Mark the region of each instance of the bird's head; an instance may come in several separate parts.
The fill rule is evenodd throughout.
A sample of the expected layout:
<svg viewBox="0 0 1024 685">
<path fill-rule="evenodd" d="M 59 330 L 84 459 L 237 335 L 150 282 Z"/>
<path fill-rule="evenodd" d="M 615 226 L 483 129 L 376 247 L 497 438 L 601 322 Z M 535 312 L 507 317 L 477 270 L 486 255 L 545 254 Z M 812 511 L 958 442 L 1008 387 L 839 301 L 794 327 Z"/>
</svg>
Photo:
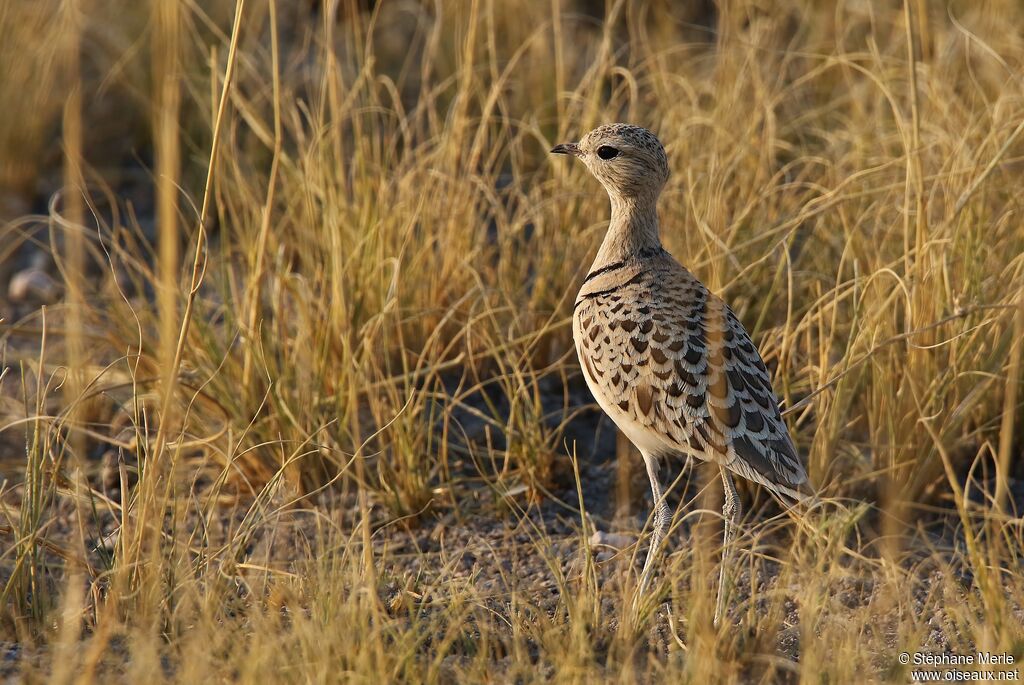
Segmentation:
<svg viewBox="0 0 1024 685">
<path fill-rule="evenodd" d="M 669 168 L 664 148 L 656 136 L 645 128 L 628 124 L 617 123 L 600 126 L 587 134 L 577 143 L 560 144 L 551 149 L 551 153 L 571 155 L 580 158 L 613 198 L 634 199 L 642 197 L 657 197 L 669 177 Z"/>
</svg>

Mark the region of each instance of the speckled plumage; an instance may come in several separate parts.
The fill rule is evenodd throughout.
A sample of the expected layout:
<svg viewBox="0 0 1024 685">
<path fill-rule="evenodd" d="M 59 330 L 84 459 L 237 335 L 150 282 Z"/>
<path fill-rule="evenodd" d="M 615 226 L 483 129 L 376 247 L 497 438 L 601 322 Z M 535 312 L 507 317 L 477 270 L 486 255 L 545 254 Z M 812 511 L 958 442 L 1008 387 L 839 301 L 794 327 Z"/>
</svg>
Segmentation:
<svg viewBox="0 0 1024 685">
<path fill-rule="evenodd" d="M 690 456 L 719 465 L 725 489 L 725 555 L 741 509 L 729 471 L 764 485 L 777 494 L 799 499 L 807 474 L 782 419 L 763 360 L 732 310 L 661 247 L 656 207 L 658 196 L 669 175 L 667 156 L 659 140 L 646 129 L 626 124 L 609 124 L 593 130 L 577 144 L 558 145 L 553 151 L 578 156 L 608 191 L 613 214 L 604 241 L 575 301 L 573 334 L 584 377 L 597 402 L 644 456 L 654 496 L 655 514 L 651 545 L 640 581 L 638 597 L 649 582 L 652 564 L 671 518 L 658 481 L 658 456 Z M 722 612 L 726 561 L 723 557 L 715 623 Z"/>
<path fill-rule="evenodd" d="M 781 494 L 800 497 L 795 488 L 807 479 L 778 408 L 768 373 L 751 340 L 731 309 L 663 250 L 651 250 L 614 268 L 595 272 L 578 294 L 573 323 L 574 340 L 586 381 L 601 407 L 640 450 L 653 456 L 687 454 L 722 465 L 741 476 L 760 483 Z"/>
</svg>

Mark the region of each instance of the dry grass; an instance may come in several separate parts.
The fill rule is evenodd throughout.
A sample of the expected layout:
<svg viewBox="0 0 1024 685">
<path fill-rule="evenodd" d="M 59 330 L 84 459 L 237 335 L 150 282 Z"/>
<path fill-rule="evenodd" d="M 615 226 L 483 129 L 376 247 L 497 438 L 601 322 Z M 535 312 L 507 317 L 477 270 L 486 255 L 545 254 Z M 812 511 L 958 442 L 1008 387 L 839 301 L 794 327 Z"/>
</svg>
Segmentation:
<svg viewBox="0 0 1024 685">
<path fill-rule="evenodd" d="M 28 680 L 325 681 L 521 682 L 908 681 L 897 653 L 986 650 L 1024 656 L 1021 346 L 1024 330 L 1024 232 L 1020 228 L 1024 103 L 1024 12 L 1017 3 L 719 2 L 717 13 L 650 2 L 384 1 L 369 13 L 356 1 L 316 5 L 268 0 L 154 3 L 51 1 L 0 4 L 0 187 L 13 197 L 54 194 L 47 215 L 0 215 L 0 263 L 34 242 L 51 254 L 66 296 L 43 309 L 0 302 L 0 437 L 3 454 L 3 634 L 22 651 L 10 668 Z M 605 228 L 606 197 L 584 171 L 548 158 L 547 148 L 613 119 L 649 125 L 666 143 L 674 175 L 660 204 L 665 244 L 706 283 L 728 299 L 761 347 L 825 505 L 791 519 L 759 504 L 747 521 L 733 626 L 712 630 L 709 586 L 718 552 L 703 494 L 676 519 L 690 534 L 662 568 L 663 607 L 646 615 L 639 635 L 619 625 L 631 586 L 622 558 L 595 564 L 588 548 L 596 493 L 572 443 L 573 425 L 589 420 L 568 327 L 574 293 Z M 516 570 L 541 568 L 548 595 Z"/>
</svg>

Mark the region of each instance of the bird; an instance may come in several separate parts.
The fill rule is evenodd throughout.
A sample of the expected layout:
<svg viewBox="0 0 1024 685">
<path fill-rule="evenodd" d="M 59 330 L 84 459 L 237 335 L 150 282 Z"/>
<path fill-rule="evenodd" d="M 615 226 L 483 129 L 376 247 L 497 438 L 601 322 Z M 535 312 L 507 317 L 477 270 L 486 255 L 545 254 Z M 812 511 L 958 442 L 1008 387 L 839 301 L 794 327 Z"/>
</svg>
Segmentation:
<svg viewBox="0 0 1024 685">
<path fill-rule="evenodd" d="M 598 405 L 641 453 L 650 482 L 654 509 L 650 543 L 634 598 L 635 607 L 650 583 L 654 565 L 672 519 L 659 476 L 659 458 L 693 458 L 717 465 L 723 484 L 723 546 L 713 624 L 718 626 L 724 612 L 726 573 L 742 509 L 732 476 L 737 475 L 760 484 L 782 499 L 804 501 L 807 496 L 807 472 L 782 416 L 765 364 L 737 315 L 667 251 L 661 243 L 657 203 L 671 172 L 664 146 L 652 132 L 635 124 L 615 123 L 599 126 L 574 143 L 557 144 L 549 152 L 578 158 L 607 191 L 612 211 L 605 237 L 575 299 L 572 333 L 583 376 Z"/>
</svg>

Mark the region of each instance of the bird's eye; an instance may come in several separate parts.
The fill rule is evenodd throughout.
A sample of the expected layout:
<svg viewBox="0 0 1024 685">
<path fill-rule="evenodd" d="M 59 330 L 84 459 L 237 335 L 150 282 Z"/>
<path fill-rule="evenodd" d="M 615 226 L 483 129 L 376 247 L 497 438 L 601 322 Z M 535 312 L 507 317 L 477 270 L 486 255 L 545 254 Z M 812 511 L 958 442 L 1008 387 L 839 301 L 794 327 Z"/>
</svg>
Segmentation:
<svg viewBox="0 0 1024 685">
<path fill-rule="evenodd" d="M 613 147 L 607 146 L 600 146 L 597 150 L 597 154 L 600 158 L 604 160 L 608 160 L 612 159 L 616 157 L 620 154 L 619 150 Z"/>
</svg>

